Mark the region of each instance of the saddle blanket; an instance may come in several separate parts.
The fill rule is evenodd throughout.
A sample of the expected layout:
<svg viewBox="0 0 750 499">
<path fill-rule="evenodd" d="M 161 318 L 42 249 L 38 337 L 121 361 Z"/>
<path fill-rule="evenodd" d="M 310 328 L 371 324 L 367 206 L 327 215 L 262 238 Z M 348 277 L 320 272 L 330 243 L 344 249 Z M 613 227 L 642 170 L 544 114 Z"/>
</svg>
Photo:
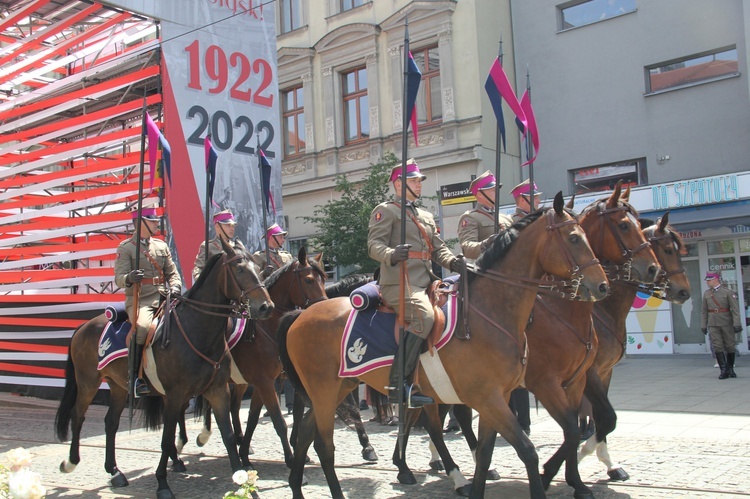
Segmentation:
<svg viewBox="0 0 750 499">
<path fill-rule="evenodd" d="M 362 310 L 353 309 L 350 313 L 342 338 L 339 377 L 357 377 L 373 370 L 391 365 L 398 347 L 394 335 L 396 320 L 396 314 L 383 312 L 376 309 Z M 456 294 L 451 294 L 442 309 L 446 318 L 445 327 L 439 339 L 435 344 L 436 351 L 441 349 L 450 339 L 455 329 L 458 311 Z"/>
<path fill-rule="evenodd" d="M 120 321 L 118 322 L 107 322 L 101 334 L 98 346 L 98 361 L 97 369 L 101 370 L 114 360 L 128 355 L 128 349 L 126 343 L 126 339 L 131 327 L 131 323 L 126 321 Z"/>
</svg>

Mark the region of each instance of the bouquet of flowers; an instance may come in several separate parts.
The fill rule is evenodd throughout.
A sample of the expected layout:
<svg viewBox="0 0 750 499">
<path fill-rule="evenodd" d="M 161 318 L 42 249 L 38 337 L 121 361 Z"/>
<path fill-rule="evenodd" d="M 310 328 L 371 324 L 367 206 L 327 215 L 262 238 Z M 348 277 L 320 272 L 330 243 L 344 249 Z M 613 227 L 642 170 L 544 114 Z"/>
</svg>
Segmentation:
<svg viewBox="0 0 750 499">
<path fill-rule="evenodd" d="M 255 470 L 249 471 L 239 470 L 233 474 L 232 479 L 234 483 L 240 486 L 240 488 L 233 492 L 227 492 L 224 496 L 225 499 L 240 499 L 253 497 L 253 494 L 256 490 L 256 482 L 259 474 Z"/>
<path fill-rule="evenodd" d="M 16 448 L 6 453 L 5 458 L 7 465 L 0 463 L 0 498 L 19 499 L 40 499 L 46 497 L 46 491 L 41 482 L 41 476 L 37 473 L 30 471 L 31 459 L 31 454 L 26 450 L 22 448 Z"/>
</svg>

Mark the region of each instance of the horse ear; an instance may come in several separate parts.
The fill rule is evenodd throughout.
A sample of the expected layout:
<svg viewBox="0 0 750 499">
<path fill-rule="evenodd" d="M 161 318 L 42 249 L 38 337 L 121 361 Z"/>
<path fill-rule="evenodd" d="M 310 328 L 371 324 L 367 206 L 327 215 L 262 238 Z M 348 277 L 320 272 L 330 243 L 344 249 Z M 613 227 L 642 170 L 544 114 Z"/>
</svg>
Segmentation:
<svg viewBox="0 0 750 499">
<path fill-rule="evenodd" d="M 227 255 L 230 258 L 235 256 L 236 254 L 234 250 L 234 248 L 221 238 L 218 239 L 221 241 L 222 247 L 224 251 Z"/>
<path fill-rule="evenodd" d="M 573 194 L 571 198 L 565 206 L 567 207 L 565 208 L 572 210 L 574 207 L 575 194 Z"/>
<path fill-rule="evenodd" d="M 667 211 L 657 222 L 659 226 L 659 231 L 663 233 L 666 232 L 667 226 L 668 226 L 669 212 Z"/>
<path fill-rule="evenodd" d="M 622 180 L 619 180 L 616 185 L 613 192 L 609 198 L 607 204 L 607 208 L 612 208 L 616 207 L 620 199 L 622 183 Z"/>
<path fill-rule="evenodd" d="M 298 261 L 306 266 L 307 264 L 307 253 L 306 248 L 305 246 L 301 246 L 299 251 L 298 254 Z"/>
<path fill-rule="evenodd" d="M 620 198 L 622 200 L 620 201 L 629 202 L 629 198 L 631 191 L 631 184 L 628 184 L 624 193 L 623 193 Z"/>
<path fill-rule="evenodd" d="M 316 256 L 314 258 L 319 264 L 323 265 L 323 252 L 321 252 Z"/>
<path fill-rule="evenodd" d="M 554 209 L 557 214 L 558 215 L 562 215 L 564 206 L 564 199 L 562 193 L 562 191 L 558 191 L 554 199 L 553 206 Z"/>
</svg>

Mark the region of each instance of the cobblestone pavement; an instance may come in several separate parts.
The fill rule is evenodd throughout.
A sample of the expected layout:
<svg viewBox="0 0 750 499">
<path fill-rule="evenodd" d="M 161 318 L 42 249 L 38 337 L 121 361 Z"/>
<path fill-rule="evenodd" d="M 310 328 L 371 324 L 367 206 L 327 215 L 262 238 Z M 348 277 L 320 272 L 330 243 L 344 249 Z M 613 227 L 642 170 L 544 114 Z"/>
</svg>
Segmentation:
<svg viewBox="0 0 750 499">
<path fill-rule="evenodd" d="M 628 357 L 617 367 L 610 395 L 619 417 L 616 431 L 608 438 L 610 453 L 630 474 L 628 482 L 609 482 L 605 467 L 592 456 L 581 461 L 580 474 L 599 499 L 695 497 L 702 498 L 750 496 L 750 371 L 746 357 L 737 360 L 738 379 L 719 381 L 708 356 Z M 50 497 L 155 497 L 156 483 L 153 473 L 159 460 L 160 434 L 135 428 L 131 433 L 125 416 L 117 437 L 118 466 L 130 480 L 130 487 L 115 489 L 108 487 L 108 477 L 104 470 L 104 406 L 91 406 L 84 424 L 80 466 L 71 474 L 62 474 L 57 467 L 68 454 L 68 444 L 54 441 L 54 414 L 58 402 L 0 394 L 0 453 L 22 445 L 34 454 L 32 469 L 41 474 Z M 355 433 L 338 422 L 335 433 L 336 470 L 347 498 L 382 499 L 400 497 L 438 499 L 455 497 L 450 479 L 429 469 L 428 437 L 424 431 L 413 431 L 406 454 L 419 483 L 413 486 L 399 485 L 390 459 L 396 439 L 396 428 L 369 422 L 365 425 L 380 460 L 376 463 L 365 463 Z M 193 443 L 201 424 L 190 420 L 188 429 L 191 440 L 182 453 L 188 473 L 169 473 L 169 483 L 177 498 L 219 498 L 233 488 L 230 467 L 217 431 L 206 446 L 200 449 Z M 269 418 L 262 418 L 253 440 L 253 462 L 259 473 L 259 494 L 262 499 L 291 497 L 280 446 Z M 492 461 L 502 480 L 489 483 L 485 497 L 528 498 L 525 470 L 512 448 L 499 437 Z M 532 438 L 542 463 L 550 457 L 562 439 L 561 430 L 540 405 L 538 411 L 532 407 Z M 306 467 L 306 498 L 331 497 L 313 449 L 309 450 L 312 463 Z M 447 446 L 468 479 L 473 472 L 473 461 L 461 433 L 446 435 Z M 548 489 L 548 497 L 572 497 L 572 489 L 565 484 L 562 471 Z M 372 417 L 372 411 L 363 411 L 363 420 Z"/>
</svg>

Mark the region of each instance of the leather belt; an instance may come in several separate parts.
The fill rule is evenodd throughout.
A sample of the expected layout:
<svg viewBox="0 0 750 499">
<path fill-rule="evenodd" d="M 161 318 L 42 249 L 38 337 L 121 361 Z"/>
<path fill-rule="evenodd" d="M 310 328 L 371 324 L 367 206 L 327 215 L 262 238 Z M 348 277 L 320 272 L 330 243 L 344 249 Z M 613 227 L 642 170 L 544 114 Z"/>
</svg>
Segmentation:
<svg viewBox="0 0 750 499">
<path fill-rule="evenodd" d="M 425 252 L 409 251 L 408 254 L 408 258 L 410 259 L 427 260 L 431 260 L 431 255 L 429 252 Z"/>
<path fill-rule="evenodd" d="M 163 283 L 162 279 L 159 277 L 154 277 L 152 278 L 145 278 L 141 280 L 141 285 L 145 284 L 157 286 Z"/>
<path fill-rule="evenodd" d="M 711 313 L 725 313 L 730 311 L 730 309 L 726 308 L 718 308 L 714 309 L 709 309 L 707 310 Z"/>
</svg>

